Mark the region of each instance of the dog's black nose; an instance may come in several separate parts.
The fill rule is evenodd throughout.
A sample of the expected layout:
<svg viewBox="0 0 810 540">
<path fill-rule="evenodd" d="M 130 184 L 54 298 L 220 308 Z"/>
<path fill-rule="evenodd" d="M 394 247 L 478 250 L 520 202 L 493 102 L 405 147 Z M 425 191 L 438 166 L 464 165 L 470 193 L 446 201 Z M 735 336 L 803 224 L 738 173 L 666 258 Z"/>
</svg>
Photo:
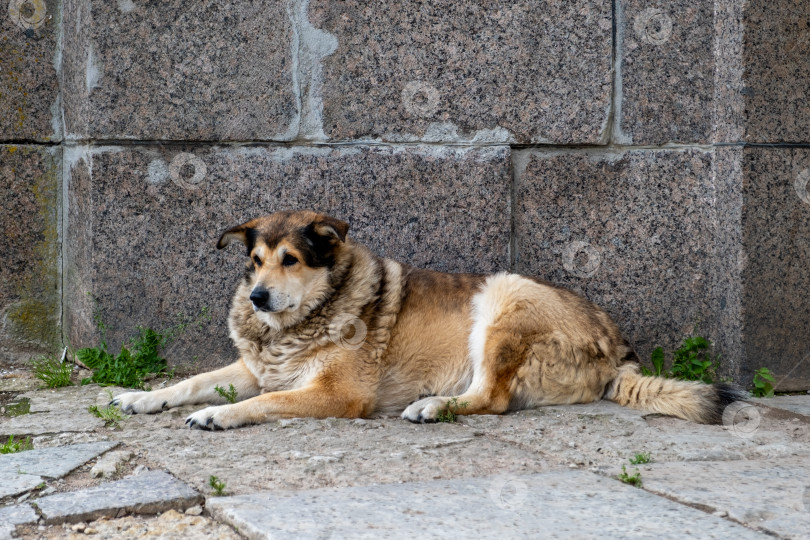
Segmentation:
<svg viewBox="0 0 810 540">
<path fill-rule="evenodd" d="M 251 293 L 250 299 L 256 308 L 267 308 L 268 301 L 270 296 L 268 290 L 263 287 L 255 287 Z"/>
</svg>

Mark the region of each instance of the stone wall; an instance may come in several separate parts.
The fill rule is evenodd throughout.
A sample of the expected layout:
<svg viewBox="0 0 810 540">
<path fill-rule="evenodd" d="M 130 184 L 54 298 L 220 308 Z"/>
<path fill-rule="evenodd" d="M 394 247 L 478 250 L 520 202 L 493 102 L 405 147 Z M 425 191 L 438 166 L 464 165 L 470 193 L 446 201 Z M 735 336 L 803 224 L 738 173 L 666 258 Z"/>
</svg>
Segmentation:
<svg viewBox="0 0 810 540">
<path fill-rule="evenodd" d="M 236 358 L 224 328 L 229 300 L 240 273 L 243 254 L 235 248 L 218 252 L 213 246 L 223 228 L 279 209 L 312 208 L 349 220 L 353 237 L 386 256 L 438 270 L 487 272 L 508 270 L 537 275 L 579 291 L 611 312 L 645 359 L 658 344 L 670 350 L 694 330 L 712 339 L 722 357 L 723 373 L 746 385 L 757 367 L 771 367 L 783 389 L 810 389 L 810 21 L 810 3 L 795 0 L 599 1 L 274 1 L 12 0 L 0 19 L 0 136 L 3 263 L 0 267 L 0 355 L 16 362 L 67 343 L 86 346 L 97 341 L 93 295 L 116 348 L 140 325 L 164 327 L 207 306 L 213 319 L 186 334 L 167 353 L 173 363 L 199 370 L 225 364 Z"/>
</svg>

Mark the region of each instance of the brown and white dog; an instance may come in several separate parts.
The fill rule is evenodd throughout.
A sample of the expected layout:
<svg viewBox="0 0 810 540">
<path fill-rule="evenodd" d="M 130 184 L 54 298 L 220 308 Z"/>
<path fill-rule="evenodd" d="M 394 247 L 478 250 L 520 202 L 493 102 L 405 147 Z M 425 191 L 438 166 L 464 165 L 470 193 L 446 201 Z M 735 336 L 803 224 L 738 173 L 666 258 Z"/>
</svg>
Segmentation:
<svg viewBox="0 0 810 540">
<path fill-rule="evenodd" d="M 510 410 L 556 404 L 586 403 L 605 398 L 627 406 L 704 423 L 720 423 L 725 406 L 745 395 L 733 386 L 704 384 L 641 375 L 637 357 L 607 313 L 574 293 L 528 277 L 505 273 L 492 275 L 450 274 L 418 269 L 378 256 L 347 238 L 348 223 L 310 211 L 276 213 L 225 230 L 216 247 L 223 248 L 236 239 L 246 246 L 250 261 L 234 296 L 229 319 L 230 334 L 241 356 L 236 363 L 156 391 L 123 393 L 112 400 L 127 413 L 154 413 L 177 405 L 226 402 L 214 388 L 234 386 L 239 402 L 206 407 L 190 415 L 185 423 L 198 429 L 223 429 L 293 417 L 357 417 L 396 413 L 413 422 L 432 422 L 441 414 L 497 414 Z"/>
</svg>

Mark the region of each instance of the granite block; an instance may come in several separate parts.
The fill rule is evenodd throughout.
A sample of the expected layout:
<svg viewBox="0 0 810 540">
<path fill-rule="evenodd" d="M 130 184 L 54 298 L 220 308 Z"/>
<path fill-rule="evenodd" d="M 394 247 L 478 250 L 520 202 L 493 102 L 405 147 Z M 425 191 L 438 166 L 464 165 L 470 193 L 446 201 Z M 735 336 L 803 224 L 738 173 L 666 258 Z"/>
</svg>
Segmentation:
<svg viewBox="0 0 810 540">
<path fill-rule="evenodd" d="M 786 142 L 805 143 L 810 141 L 810 50 L 810 3 L 792 0 L 780 0 L 773 2 L 762 0 L 753 0 L 745 3 L 742 25 L 744 34 L 742 56 L 745 104 L 745 140 L 749 142 Z"/>
<path fill-rule="evenodd" d="M 222 230 L 257 216 L 283 209 L 311 208 L 346 219 L 351 225 L 350 236 L 382 255 L 436 270 L 489 272 L 508 269 L 511 161 L 509 147 L 463 148 L 359 146 L 326 148 L 261 146 L 213 147 L 141 146 L 76 148 L 66 157 L 66 171 L 70 171 L 65 265 L 67 334 L 74 345 L 92 345 L 97 339 L 92 318 L 93 304 L 86 293 L 90 292 L 98 299 L 112 348 L 117 348 L 141 324 L 161 328 L 172 324 L 178 311 L 192 316 L 207 305 L 213 318 L 199 329 L 190 330 L 166 351 L 171 364 L 188 363 L 198 356 L 197 368 L 208 368 L 234 360 L 234 351 L 227 336 L 226 319 L 230 299 L 242 272 L 243 250 L 233 247 L 219 252 L 214 247 Z"/>
<path fill-rule="evenodd" d="M 714 2 L 710 0 L 663 2 L 656 0 L 620 0 L 619 5 L 617 27 L 620 61 L 620 114 L 618 142 L 638 144 L 660 144 L 670 142 L 693 143 L 705 143 L 710 141 L 712 134 L 715 73 L 714 42 L 715 30 L 713 20 Z"/>
<path fill-rule="evenodd" d="M 744 360 L 740 376 L 746 382 L 751 381 L 755 369 L 766 366 L 774 373 L 780 390 L 805 390 L 810 388 L 810 305 L 807 292 L 810 286 L 810 149 L 748 148 L 743 152 L 741 194 L 743 202 L 741 213 L 744 262 L 741 273 L 742 337 Z"/>
<path fill-rule="evenodd" d="M 515 153 L 516 173 L 514 229 L 514 267 L 516 272 L 537 276 L 579 292 L 612 315 L 644 361 L 649 361 L 651 351 L 659 345 L 669 352 L 696 329 L 703 335 L 715 341 L 718 331 L 714 290 L 714 237 L 716 233 L 715 200 L 712 175 L 712 153 L 697 150 L 604 152 L 583 150 L 566 152 L 521 151 Z"/>
<path fill-rule="evenodd" d="M 0 239 L 0 253 L 4 254 L 0 268 L 0 359 L 13 362 L 27 360 L 37 354 L 53 352 L 58 348 L 60 339 L 59 207 L 61 172 L 61 151 L 54 147 L 0 145 L 0 227 L 5 232 Z"/>
<path fill-rule="evenodd" d="M 508 2 L 442 0 L 428 3 L 415 0 L 368 3 L 360 0 L 337 2 L 311 0 L 307 16 L 313 26 L 337 38 L 336 51 L 322 60 L 323 80 L 323 130 L 330 139 L 379 138 L 388 141 L 451 141 L 466 140 L 529 143 L 597 143 L 606 141 L 611 89 L 611 2 L 570 1 Z"/>
<path fill-rule="evenodd" d="M 209 0 L 172 0 L 155 3 L 96 0 L 65 0 L 64 77 L 65 132 L 68 139 L 224 140 L 288 140 L 297 135 L 298 121 L 294 68 L 295 58 L 292 50 L 294 39 L 293 20 L 286 2 L 258 2 L 246 0 L 225 3 Z"/>
<path fill-rule="evenodd" d="M 0 13 L 0 112 L 0 141 L 22 140 L 39 142 L 60 140 L 59 90 L 57 73 L 59 28 L 61 24 L 59 10 L 60 0 L 11 0 L 3 3 Z"/>
</svg>

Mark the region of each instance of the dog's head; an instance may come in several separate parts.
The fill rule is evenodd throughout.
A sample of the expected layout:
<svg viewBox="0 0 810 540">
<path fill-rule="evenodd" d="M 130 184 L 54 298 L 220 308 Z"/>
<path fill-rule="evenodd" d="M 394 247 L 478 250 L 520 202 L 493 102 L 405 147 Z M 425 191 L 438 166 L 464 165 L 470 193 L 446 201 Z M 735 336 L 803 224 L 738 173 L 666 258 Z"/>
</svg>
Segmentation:
<svg viewBox="0 0 810 540">
<path fill-rule="evenodd" d="M 327 295 L 330 289 L 329 276 L 344 246 L 349 227 L 347 223 L 328 216 L 309 211 L 281 212 L 254 219 L 224 231 L 217 244 L 217 248 L 222 249 L 236 239 L 246 246 L 249 261 L 242 290 L 248 296 L 257 317 L 263 322 L 275 328 L 283 327 L 302 318 Z"/>
</svg>

